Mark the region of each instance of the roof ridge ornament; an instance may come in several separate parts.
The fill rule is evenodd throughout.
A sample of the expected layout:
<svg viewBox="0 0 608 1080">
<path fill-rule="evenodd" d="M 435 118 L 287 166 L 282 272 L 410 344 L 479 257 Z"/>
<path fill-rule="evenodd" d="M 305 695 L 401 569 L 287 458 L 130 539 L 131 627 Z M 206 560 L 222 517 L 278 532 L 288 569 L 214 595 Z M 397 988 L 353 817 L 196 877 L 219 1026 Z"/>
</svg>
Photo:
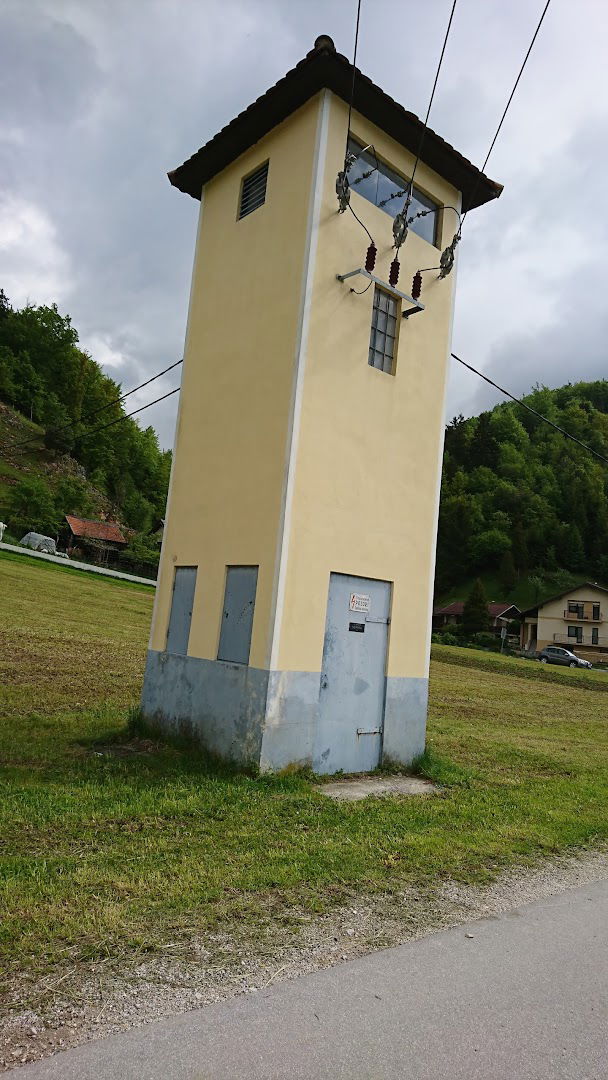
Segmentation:
<svg viewBox="0 0 608 1080">
<path fill-rule="evenodd" d="M 332 38 L 328 35 L 322 34 L 315 39 L 313 51 L 319 52 L 321 51 L 336 52 L 335 44 Z"/>
</svg>

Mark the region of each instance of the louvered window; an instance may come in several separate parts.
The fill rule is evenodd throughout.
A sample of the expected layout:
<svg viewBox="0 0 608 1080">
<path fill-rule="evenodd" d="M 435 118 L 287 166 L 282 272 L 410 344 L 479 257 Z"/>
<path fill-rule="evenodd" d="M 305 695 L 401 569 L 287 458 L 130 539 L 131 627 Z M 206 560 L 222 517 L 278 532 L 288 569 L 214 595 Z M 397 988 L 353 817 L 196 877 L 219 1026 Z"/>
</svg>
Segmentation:
<svg viewBox="0 0 608 1080">
<path fill-rule="evenodd" d="M 244 179 L 242 184 L 239 214 L 239 220 L 251 213 L 265 202 L 268 172 L 268 161 Z"/>
</svg>

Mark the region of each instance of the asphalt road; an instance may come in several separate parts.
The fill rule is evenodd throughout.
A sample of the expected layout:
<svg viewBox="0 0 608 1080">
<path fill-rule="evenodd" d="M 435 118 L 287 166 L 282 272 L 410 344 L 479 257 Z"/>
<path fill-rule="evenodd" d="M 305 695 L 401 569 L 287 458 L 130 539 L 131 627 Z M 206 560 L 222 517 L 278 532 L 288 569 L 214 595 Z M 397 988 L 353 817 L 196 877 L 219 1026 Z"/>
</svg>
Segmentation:
<svg viewBox="0 0 608 1080">
<path fill-rule="evenodd" d="M 608 882 L 602 881 L 526 906 L 498 918 L 482 920 L 347 963 L 237 999 L 96 1042 L 22 1068 L 23 1080 L 243 1080 L 316 1080 L 322 1078 L 357 1080 L 601 1080 L 608 1078 Z"/>
</svg>

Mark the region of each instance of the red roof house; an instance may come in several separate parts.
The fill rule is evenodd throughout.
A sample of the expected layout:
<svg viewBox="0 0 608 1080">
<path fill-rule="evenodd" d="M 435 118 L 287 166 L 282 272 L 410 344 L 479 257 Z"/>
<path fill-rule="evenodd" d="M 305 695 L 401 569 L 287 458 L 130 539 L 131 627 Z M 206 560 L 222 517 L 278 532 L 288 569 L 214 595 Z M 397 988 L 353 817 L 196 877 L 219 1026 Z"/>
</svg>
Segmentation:
<svg viewBox="0 0 608 1080">
<path fill-rule="evenodd" d="M 510 621 L 519 618 L 521 613 L 519 608 L 506 602 L 493 602 L 488 604 L 489 628 L 499 630 Z M 432 623 L 435 629 L 451 624 L 458 624 L 462 622 L 464 606 L 464 602 L 454 602 L 448 605 L 434 609 Z"/>
<path fill-rule="evenodd" d="M 126 545 L 128 542 L 121 531 L 119 526 L 116 522 L 108 521 L 99 521 L 79 518 L 71 515 L 65 515 L 71 535 L 70 541 L 79 539 L 99 541 L 109 545 Z"/>
</svg>

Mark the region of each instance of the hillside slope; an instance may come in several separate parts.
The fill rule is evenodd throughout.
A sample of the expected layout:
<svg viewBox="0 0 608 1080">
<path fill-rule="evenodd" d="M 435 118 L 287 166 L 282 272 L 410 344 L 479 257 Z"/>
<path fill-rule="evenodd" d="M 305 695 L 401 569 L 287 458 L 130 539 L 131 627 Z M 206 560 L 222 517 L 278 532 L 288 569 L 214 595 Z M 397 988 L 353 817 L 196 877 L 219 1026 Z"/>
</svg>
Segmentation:
<svg viewBox="0 0 608 1080">
<path fill-rule="evenodd" d="M 106 494 L 87 481 L 85 469 L 68 454 L 58 455 L 44 446 L 44 432 L 39 425 L 26 419 L 23 415 L 0 402 L 0 520 L 8 523 L 9 529 L 4 538 L 18 540 L 24 523 L 11 520 L 11 491 L 24 480 L 38 479 L 46 485 L 55 500 L 58 519 L 65 513 L 78 513 L 83 505 L 77 505 L 81 499 L 91 516 L 98 518 L 103 512 L 118 513 L 118 508 Z M 25 446 L 14 444 L 22 444 L 27 440 L 32 440 Z M 38 523 L 31 521 L 32 528 Z"/>
<path fill-rule="evenodd" d="M 78 499 L 88 510 L 63 505 L 66 499 L 60 498 L 57 507 L 60 514 L 69 509 L 88 517 L 105 502 L 117 508 L 120 521 L 139 533 L 147 535 L 164 513 L 172 453 L 161 450 L 153 427 L 144 428 L 127 415 L 122 387 L 103 372 L 99 364 L 79 346 L 78 334 L 67 315 L 61 314 L 55 305 L 14 308 L 0 288 L 0 402 L 13 411 L 4 410 L 0 434 L 0 455 L 5 503 L 11 504 L 11 481 L 23 481 L 30 470 L 38 474 L 34 493 L 25 488 L 18 507 L 9 506 L 22 528 L 27 518 L 31 528 L 44 528 L 52 532 L 58 490 L 43 491 L 50 464 L 61 473 L 66 463 L 71 476 L 86 483 L 86 489 L 80 488 Z M 79 467 L 68 464 L 68 455 Z"/>
<path fill-rule="evenodd" d="M 515 403 L 507 402 L 468 420 L 457 416 L 448 426 L 446 432 L 437 555 L 436 594 L 441 600 L 464 598 L 471 580 L 481 575 L 494 599 L 534 603 L 539 593 L 554 592 L 586 577 L 601 581 L 608 581 L 608 465 Z M 572 384 L 553 390 L 538 388 L 524 399 L 527 404 L 608 459 L 608 381 Z"/>
</svg>

